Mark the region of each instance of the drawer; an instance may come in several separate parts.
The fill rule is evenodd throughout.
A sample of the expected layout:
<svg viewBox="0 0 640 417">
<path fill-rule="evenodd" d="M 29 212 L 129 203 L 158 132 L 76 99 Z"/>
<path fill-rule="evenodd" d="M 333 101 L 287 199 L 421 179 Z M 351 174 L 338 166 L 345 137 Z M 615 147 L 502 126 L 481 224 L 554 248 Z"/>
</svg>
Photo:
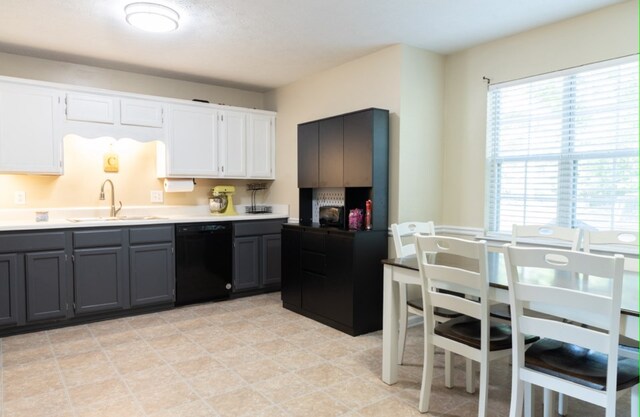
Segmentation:
<svg viewBox="0 0 640 417">
<path fill-rule="evenodd" d="M 173 234 L 174 226 L 160 226 L 158 227 L 131 228 L 130 231 L 129 240 L 131 245 L 149 243 L 154 243 L 173 242 Z"/>
<path fill-rule="evenodd" d="M 304 250 L 300 250 L 300 266 L 301 270 L 306 271 L 312 272 L 316 274 L 325 275 L 326 265 L 326 256 L 323 254 L 315 252 L 311 252 Z"/>
<path fill-rule="evenodd" d="M 102 230 L 95 230 L 79 231 L 73 232 L 73 248 L 79 248 L 105 247 L 110 246 L 121 246 L 123 242 L 123 234 L 122 229 L 106 229 Z"/>
<path fill-rule="evenodd" d="M 304 232 L 301 236 L 301 249 L 314 252 L 325 253 L 326 249 L 325 246 L 325 242 L 327 234 L 325 233 L 308 232 Z"/>
<path fill-rule="evenodd" d="M 0 253 L 15 252 L 22 252 L 39 251 L 63 249 L 65 248 L 65 232 L 59 232 L 37 233 L 4 234 L 0 235 Z"/>
<path fill-rule="evenodd" d="M 255 221 L 234 222 L 233 224 L 234 236 L 238 237 L 243 236 L 252 236 L 268 234 L 279 234 L 282 228 L 282 224 L 286 222 L 286 219 L 282 219 Z"/>
</svg>

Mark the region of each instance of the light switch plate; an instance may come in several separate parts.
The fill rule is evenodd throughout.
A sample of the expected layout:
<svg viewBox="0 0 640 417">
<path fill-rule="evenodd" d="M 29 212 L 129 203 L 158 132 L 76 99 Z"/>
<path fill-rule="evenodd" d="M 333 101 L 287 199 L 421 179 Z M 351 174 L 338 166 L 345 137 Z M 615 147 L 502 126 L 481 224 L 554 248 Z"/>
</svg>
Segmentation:
<svg viewBox="0 0 640 417">
<path fill-rule="evenodd" d="M 25 191 L 16 191 L 14 194 L 14 203 L 17 205 L 22 205 L 26 204 L 26 195 Z"/>
<path fill-rule="evenodd" d="M 150 202 L 153 203 L 163 203 L 163 191 L 153 190 L 150 193 Z"/>
</svg>

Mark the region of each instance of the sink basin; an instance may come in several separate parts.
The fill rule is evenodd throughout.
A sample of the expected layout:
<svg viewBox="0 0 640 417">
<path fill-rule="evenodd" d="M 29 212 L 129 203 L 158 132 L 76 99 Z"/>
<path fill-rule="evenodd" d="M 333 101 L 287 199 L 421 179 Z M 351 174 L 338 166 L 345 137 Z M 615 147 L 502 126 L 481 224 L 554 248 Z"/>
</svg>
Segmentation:
<svg viewBox="0 0 640 417">
<path fill-rule="evenodd" d="M 140 220 L 151 220 L 166 219 L 166 217 L 152 216 L 120 216 L 118 217 L 85 217 L 67 218 L 66 220 L 74 223 L 85 222 L 104 222 L 117 221 Z"/>
</svg>

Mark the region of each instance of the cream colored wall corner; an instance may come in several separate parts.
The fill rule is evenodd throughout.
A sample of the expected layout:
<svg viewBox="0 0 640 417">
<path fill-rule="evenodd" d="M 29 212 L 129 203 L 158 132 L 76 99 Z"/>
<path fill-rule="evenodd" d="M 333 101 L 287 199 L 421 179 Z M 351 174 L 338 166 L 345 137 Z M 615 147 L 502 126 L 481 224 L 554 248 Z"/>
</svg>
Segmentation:
<svg viewBox="0 0 640 417">
<path fill-rule="evenodd" d="M 494 82 L 506 81 L 618 57 L 638 53 L 638 2 L 634 0 L 608 7 L 598 11 L 468 49 L 446 57 L 445 65 L 444 140 L 442 220 L 442 224 L 484 228 L 484 188 L 486 112 L 486 98 L 487 86 L 481 77 L 486 76 Z"/>
<path fill-rule="evenodd" d="M 444 78 L 444 57 L 432 52 L 409 46 L 403 46 L 401 93 L 401 116 L 398 166 L 397 167 L 397 184 L 399 199 L 398 216 L 395 221 L 427 221 L 432 220 L 439 224 L 441 216 L 442 170 L 442 137 Z"/>
<path fill-rule="evenodd" d="M 442 115 L 443 58 L 436 54 L 403 45 L 396 45 L 306 78 L 267 93 L 265 97 L 266 108 L 278 112 L 277 141 L 278 179 L 272 187 L 272 199 L 289 202 L 291 217 L 297 218 L 299 214 L 297 180 L 297 125 L 304 122 L 370 107 L 384 108 L 390 110 L 389 183 L 389 222 L 395 222 L 399 219 L 430 219 L 439 217 L 440 199 L 440 150 Z M 424 174 L 424 178 L 418 178 L 417 173 Z"/>
</svg>

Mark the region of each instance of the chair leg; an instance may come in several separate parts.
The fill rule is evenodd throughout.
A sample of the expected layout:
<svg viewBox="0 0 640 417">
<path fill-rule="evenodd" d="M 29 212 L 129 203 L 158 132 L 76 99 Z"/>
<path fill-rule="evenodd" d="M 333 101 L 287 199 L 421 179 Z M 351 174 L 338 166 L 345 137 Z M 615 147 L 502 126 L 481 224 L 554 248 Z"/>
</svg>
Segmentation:
<svg viewBox="0 0 640 417">
<path fill-rule="evenodd" d="M 465 358 L 466 378 L 466 392 L 471 394 L 475 393 L 475 368 L 474 363 L 471 359 Z"/>
<path fill-rule="evenodd" d="M 429 408 L 430 395 L 433 376 L 434 356 L 434 345 L 426 342 L 424 355 L 423 374 L 418 408 L 421 413 L 427 412 Z"/>
<path fill-rule="evenodd" d="M 489 361 L 486 357 L 484 361 L 483 359 L 480 364 L 479 381 L 479 400 L 478 417 L 485 417 L 487 412 L 488 391 L 489 379 Z"/>
<path fill-rule="evenodd" d="M 558 414 L 561 416 L 566 416 L 568 412 L 568 403 L 567 399 L 564 394 L 560 393 L 558 393 Z"/>
<path fill-rule="evenodd" d="M 524 395 L 524 417 L 533 417 L 533 406 L 535 402 L 534 393 L 531 383 L 523 383 Z"/>
<path fill-rule="evenodd" d="M 399 325 L 398 348 L 398 357 L 397 362 L 400 366 L 402 364 L 405 345 L 406 343 L 406 338 L 408 317 L 407 304 L 407 288 L 406 284 L 400 283 L 399 286 L 399 298 L 400 312 Z"/>
<path fill-rule="evenodd" d="M 543 417 L 554 417 L 555 404 L 554 403 L 555 396 L 555 392 L 547 388 L 543 388 Z"/>
<path fill-rule="evenodd" d="M 517 372 L 512 372 L 512 389 L 510 407 L 509 417 L 522 417 L 524 395 L 526 391 L 525 385 L 530 389 L 530 384 L 524 384 L 518 377 Z M 531 417 L 530 415 L 525 417 Z"/>
<path fill-rule="evenodd" d="M 444 355 L 445 361 L 444 365 L 445 369 L 445 387 L 448 388 L 452 388 L 453 384 L 452 380 L 453 370 L 452 357 L 452 353 L 448 350 L 444 350 Z"/>
</svg>

